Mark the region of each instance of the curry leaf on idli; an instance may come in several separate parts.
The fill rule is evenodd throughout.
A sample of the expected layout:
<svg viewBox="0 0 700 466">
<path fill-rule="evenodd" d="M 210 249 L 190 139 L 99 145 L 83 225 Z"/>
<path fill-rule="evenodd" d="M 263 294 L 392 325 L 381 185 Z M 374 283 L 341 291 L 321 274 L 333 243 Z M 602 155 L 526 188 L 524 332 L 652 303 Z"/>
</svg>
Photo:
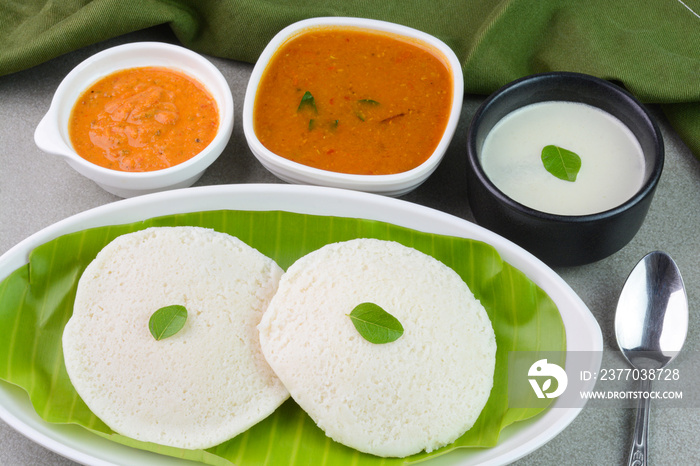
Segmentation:
<svg viewBox="0 0 700 466">
<path fill-rule="evenodd" d="M 185 307 L 181 305 L 172 305 L 159 308 L 149 319 L 149 329 L 151 333 L 156 340 L 161 340 L 174 335 L 180 331 L 185 325 L 187 318 L 187 311 Z"/>
<path fill-rule="evenodd" d="M 379 344 L 389 343 L 395 341 L 403 335 L 404 329 L 399 320 L 376 304 L 369 302 L 365 302 L 360 304 L 354 308 L 352 312 L 348 314 L 358 332 L 368 341 L 372 343 Z"/>
</svg>

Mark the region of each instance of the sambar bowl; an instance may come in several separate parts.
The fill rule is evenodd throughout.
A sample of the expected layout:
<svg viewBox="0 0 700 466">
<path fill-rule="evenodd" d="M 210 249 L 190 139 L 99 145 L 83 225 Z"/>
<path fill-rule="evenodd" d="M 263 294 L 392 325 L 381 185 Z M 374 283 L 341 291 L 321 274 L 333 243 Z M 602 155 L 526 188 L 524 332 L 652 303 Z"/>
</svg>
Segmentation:
<svg viewBox="0 0 700 466">
<path fill-rule="evenodd" d="M 262 165 L 281 180 L 291 183 L 317 185 L 349 189 L 393 196 L 399 196 L 413 190 L 426 180 L 439 165 L 454 135 L 461 111 L 463 95 L 463 77 L 460 63 L 453 51 L 442 41 L 424 32 L 397 24 L 377 20 L 343 17 L 323 17 L 304 20 L 290 25 L 279 32 L 266 46 L 255 65 L 245 94 L 242 119 L 245 137 L 252 152 Z M 391 36 L 406 42 L 417 44 L 434 52 L 448 69 L 451 80 L 451 96 L 446 125 L 437 145 L 424 161 L 417 166 L 397 173 L 377 173 L 367 174 L 342 172 L 324 168 L 318 168 L 283 156 L 274 152 L 264 145 L 256 131 L 254 120 L 255 106 L 261 82 L 270 64 L 278 51 L 290 41 L 309 31 L 335 28 L 349 28 L 360 31 Z M 295 105 L 289 108 L 294 111 Z M 309 130 L 312 123 L 309 119 Z"/>
<path fill-rule="evenodd" d="M 616 84 L 585 74 L 569 72 L 552 72 L 528 76 L 509 83 L 490 95 L 477 110 L 469 126 L 467 140 L 467 193 L 470 206 L 477 223 L 517 243 L 548 264 L 554 266 L 577 266 L 598 261 L 618 251 L 633 238 L 643 223 L 662 172 L 664 161 L 664 146 L 659 128 L 646 108 L 626 90 Z M 507 116 L 528 106 L 549 102 L 561 102 L 582 104 L 605 112 L 629 129 L 641 150 L 639 176 L 639 184 L 625 200 L 602 210 L 575 214 L 556 212 L 525 204 L 522 198 L 516 199 L 504 192 L 504 186 L 498 187 L 484 169 L 484 144 L 488 136 Z M 557 122 L 569 131 L 578 127 L 568 119 Z M 541 164 L 540 170 L 545 170 L 544 163 L 539 161 L 539 153 L 528 154 L 534 164 Z M 614 150 L 604 155 L 611 164 L 621 153 Z M 585 137 L 594 139 L 606 137 L 596 133 Z M 581 153 L 581 174 L 587 162 Z M 625 181 L 626 174 L 621 174 L 615 182 Z M 500 132 L 500 138 L 508 137 Z M 553 198 L 559 194 L 547 194 Z"/>
<path fill-rule="evenodd" d="M 35 142 L 42 151 L 64 157 L 67 163 L 79 173 L 92 180 L 105 190 L 117 196 L 125 198 L 170 189 L 189 187 L 199 179 L 204 172 L 222 153 L 232 134 L 234 117 L 233 98 L 227 82 L 219 70 L 206 58 L 184 47 L 160 42 L 136 42 L 113 47 L 100 52 L 88 58 L 78 65 L 65 77 L 56 90 L 49 109 L 35 130 Z M 165 67 L 184 74 L 199 82 L 211 95 L 217 104 L 219 117 L 219 127 L 213 140 L 195 156 L 181 163 L 159 170 L 135 172 L 115 170 L 95 164 L 78 155 L 71 142 L 69 131 L 71 112 L 82 93 L 101 78 L 121 70 L 140 67 Z"/>
</svg>

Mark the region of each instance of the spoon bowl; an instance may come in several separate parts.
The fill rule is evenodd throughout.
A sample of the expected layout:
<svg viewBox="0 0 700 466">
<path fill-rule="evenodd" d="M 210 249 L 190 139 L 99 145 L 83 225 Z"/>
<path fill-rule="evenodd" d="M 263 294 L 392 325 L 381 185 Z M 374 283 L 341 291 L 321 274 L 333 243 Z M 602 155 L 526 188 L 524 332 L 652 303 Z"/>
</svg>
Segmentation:
<svg viewBox="0 0 700 466">
<path fill-rule="evenodd" d="M 688 300 L 681 274 L 676 264 L 667 253 L 656 251 L 646 255 L 634 268 L 628 277 L 618 300 L 615 318 L 615 329 L 618 345 L 624 356 L 633 367 L 640 370 L 656 370 L 664 368 L 678 355 L 685 341 L 688 325 Z M 635 428 L 634 440 L 629 458 L 629 465 L 647 465 L 649 405 L 649 397 L 642 396 L 639 401 Z M 641 392 L 651 392 L 651 376 L 641 379 Z"/>
</svg>

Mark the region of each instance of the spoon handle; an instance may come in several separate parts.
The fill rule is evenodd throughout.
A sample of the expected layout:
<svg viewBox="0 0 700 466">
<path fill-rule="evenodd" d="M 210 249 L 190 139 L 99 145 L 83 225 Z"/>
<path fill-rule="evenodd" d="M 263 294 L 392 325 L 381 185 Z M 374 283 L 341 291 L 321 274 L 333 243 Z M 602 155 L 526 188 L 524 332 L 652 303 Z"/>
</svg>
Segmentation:
<svg viewBox="0 0 700 466">
<path fill-rule="evenodd" d="M 628 466 L 646 466 L 648 455 L 648 432 L 650 404 L 650 397 L 646 396 L 642 396 L 639 400 L 637 410 L 633 442 L 629 457 Z M 651 380 L 642 380 L 640 393 L 649 393 L 651 389 Z"/>
</svg>

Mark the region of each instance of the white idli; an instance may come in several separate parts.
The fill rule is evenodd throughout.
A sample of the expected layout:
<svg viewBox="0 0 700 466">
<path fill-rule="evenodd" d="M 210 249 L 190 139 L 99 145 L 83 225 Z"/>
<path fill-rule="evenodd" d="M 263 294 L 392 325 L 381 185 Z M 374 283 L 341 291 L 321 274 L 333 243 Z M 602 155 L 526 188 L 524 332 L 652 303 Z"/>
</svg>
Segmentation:
<svg viewBox="0 0 700 466">
<path fill-rule="evenodd" d="M 326 434 L 336 441 L 361 451 L 380 456 L 404 457 L 424 450 L 429 452 L 455 441 L 473 425 L 487 401 L 493 384 L 496 347 L 495 336 L 487 313 L 457 273 L 434 258 L 398 243 L 371 239 L 358 239 L 328 245 L 301 258 L 288 269 L 259 326 L 261 345 L 266 359 L 297 402 Z M 401 322 L 405 332 L 398 340 L 385 344 L 371 344 L 359 334 L 347 314 L 362 302 L 374 302 Z"/>
<path fill-rule="evenodd" d="M 106 246 L 88 266 L 79 280 L 73 314 L 64 330 L 63 345 L 65 362 L 71 382 L 90 410 L 116 432 L 138 440 L 188 449 L 208 448 L 236 436 L 272 413 L 289 396 L 287 391 L 266 362 L 261 352 L 256 326 L 274 293 L 283 272 L 274 261 L 232 236 L 199 227 L 164 227 L 148 229 L 120 236 Z M 185 326 L 173 336 L 156 342 L 149 330 L 149 319 L 157 309 L 174 304 L 186 306 L 188 316 Z"/>
</svg>

